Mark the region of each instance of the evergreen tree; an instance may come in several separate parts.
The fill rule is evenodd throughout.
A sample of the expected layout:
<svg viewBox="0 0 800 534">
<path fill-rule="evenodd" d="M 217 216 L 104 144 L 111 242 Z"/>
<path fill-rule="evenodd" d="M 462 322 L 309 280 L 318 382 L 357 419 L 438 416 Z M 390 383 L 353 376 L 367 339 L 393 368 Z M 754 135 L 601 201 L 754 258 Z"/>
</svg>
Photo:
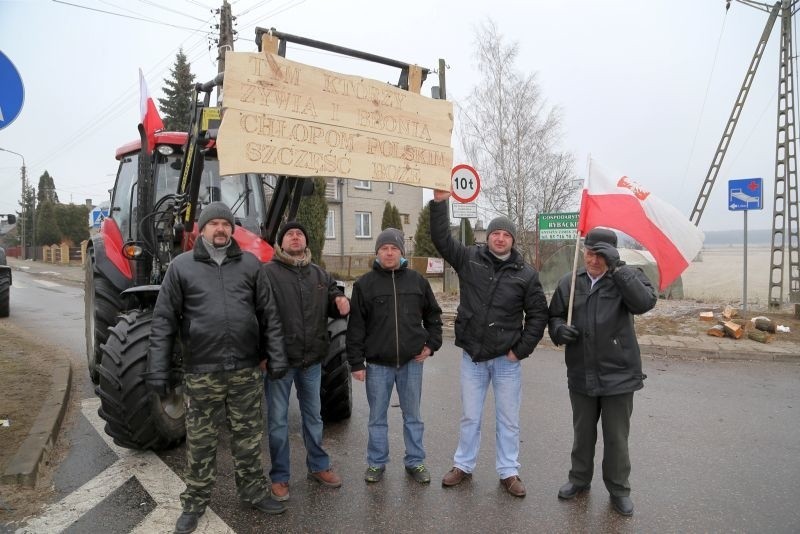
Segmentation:
<svg viewBox="0 0 800 534">
<path fill-rule="evenodd" d="M 465 238 L 464 242 L 465 246 L 469 246 L 475 244 L 474 232 L 471 225 L 470 219 L 463 219 L 466 223 L 460 223 L 458 231 L 458 240 L 461 241 L 462 231 L 461 224 L 465 224 L 465 228 L 464 232 Z"/>
<path fill-rule="evenodd" d="M 319 265 L 324 266 L 322 259 L 322 253 L 325 241 L 325 226 L 328 210 L 328 204 L 325 196 L 326 186 L 326 179 L 323 177 L 313 177 L 314 185 L 314 194 L 302 198 L 297 213 L 296 220 L 303 224 L 307 231 L 308 242 L 307 246 L 311 250 L 312 260 Z"/>
<path fill-rule="evenodd" d="M 35 190 L 31 187 L 26 187 L 22 194 L 22 198 L 19 204 L 22 210 L 18 212 L 17 229 L 18 233 L 24 230 L 24 237 L 21 233 L 19 234 L 20 244 L 22 244 L 23 238 L 26 246 L 32 245 L 34 216 Z M 21 216 L 24 212 L 24 217 Z"/>
<path fill-rule="evenodd" d="M 62 240 L 71 244 L 71 246 L 77 246 L 83 241 L 89 238 L 88 220 L 89 214 L 89 210 L 85 205 L 63 204 L 57 204 L 55 212 L 59 227 L 62 234 Z"/>
<path fill-rule="evenodd" d="M 402 230 L 403 226 L 402 220 L 398 209 L 396 205 L 392 205 L 392 227 Z"/>
<path fill-rule="evenodd" d="M 60 201 L 59 200 L 56 192 L 53 178 L 49 174 L 47 170 L 40 176 L 38 184 L 38 191 L 36 195 L 37 204 L 41 204 L 47 201 L 56 204 Z"/>
<path fill-rule="evenodd" d="M 395 227 L 392 224 L 392 204 L 389 202 L 385 202 L 383 214 L 382 213 L 381 229 L 383 232 L 386 228 Z"/>
<path fill-rule="evenodd" d="M 191 73 L 190 65 L 181 47 L 177 53 L 174 67 L 170 71 L 172 78 L 164 80 L 165 86 L 161 89 L 167 98 L 158 98 L 163 117 L 163 121 L 165 130 L 178 131 L 187 131 L 192 119 L 190 115 L 192 99 L 194 94 L 194 83 L 195 75 Z"/>
<path fill-rule="evenodd" d="M 422 211 L 420 212 L 417 229 L 414 238 L 415 247 L 414 250 L 414 256 L 419 257 L 440 257 L 439 253 L 433 245 L 430 235 L 430 206 L 426 203 Z"/>
<path fill-rule="evenodd" d="M 38 247 L 61 243 L 61 238 L 62 234 L 56 216 L 56 205 L 48 199 L 38 205 L 36 215 L 36 234 L 35 245 Z"/>
</svg>

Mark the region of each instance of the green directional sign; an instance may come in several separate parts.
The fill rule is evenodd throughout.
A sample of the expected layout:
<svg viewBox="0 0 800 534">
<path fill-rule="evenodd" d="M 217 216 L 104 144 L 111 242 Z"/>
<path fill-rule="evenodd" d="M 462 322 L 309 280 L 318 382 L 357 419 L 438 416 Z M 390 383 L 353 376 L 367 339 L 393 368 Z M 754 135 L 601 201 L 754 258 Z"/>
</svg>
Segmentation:
<svg viewBox="0 0 800 534">
<path fill-rule="evenodd" d="M 538 215 L 538 220 L 539 236 L 541 240 L 576 240 L 579 212 L 564 212 L 562 213 L 544 213 Z"/>
</svg>

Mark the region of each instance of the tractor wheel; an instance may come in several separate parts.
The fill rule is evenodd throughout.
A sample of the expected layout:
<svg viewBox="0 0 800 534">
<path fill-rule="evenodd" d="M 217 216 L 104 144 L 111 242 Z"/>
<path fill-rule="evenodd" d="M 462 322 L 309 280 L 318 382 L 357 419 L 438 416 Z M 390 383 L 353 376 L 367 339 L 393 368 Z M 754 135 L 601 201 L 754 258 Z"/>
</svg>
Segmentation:
<svg viewBox="0 0 800 534">
<path fill-rule="evenodd" d="M 8 317 L 10 312 L 10 292 L 11 278 L 4 270 L 0 269 L 0 318 Z"/>
<path fill-rule="evenodd" d="M 321 415 L 324 422 L 337 422 L 349 418 L 352 411 L 352 381 L 350 367 L 347 359 L 345 343 L 347 324 L 346 319 L 335 319 L 328 322 L 328 331 L 330 339 L 330 346 L 327 356 L 322 364 L 321 397 Z"/>
<path fill-rule="evenodd" d="M 110 329 L 107 342 L 101 346 L 102 360 L 99 369 L 100 380 L 97 390 L 102 404 L 97 414 L 106 421 L 105 430 L 117 445 L 128 448 L 161 450 L 173 447 L 185 438 L 185 411 L 183 401 L 183 389 L 181 385 L 174 386 L 167 397 L 162 398 L 146 389 L 144 377 L 146 372 L 152 316 L 152 311 L 135 311 L 121 316 L 118 324 Z"/>
<path fill-rule="evenodd" d="M 88 256 L 85 271 L 85 286 L 84 290 L 86 354 L 89 374 L 93 383 L 99 384 L 99 375 L 97 369 L 100 363 L 102 355 L 100 346 L 107 341 L 109 328 L 117 323 L 117 318 L 124 306 L 124 302 L 117 289 L 96 267 L 94 252 L 92 249 Z"/>
</svg>

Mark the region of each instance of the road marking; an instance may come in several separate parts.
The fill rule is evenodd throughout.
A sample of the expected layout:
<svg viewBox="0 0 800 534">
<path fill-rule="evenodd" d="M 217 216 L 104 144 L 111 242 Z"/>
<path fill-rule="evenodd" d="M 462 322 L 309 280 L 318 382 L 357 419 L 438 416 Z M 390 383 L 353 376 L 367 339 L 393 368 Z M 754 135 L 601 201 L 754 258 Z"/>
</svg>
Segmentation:
<svg viewBox="0 0 800 534">
<path fill-rule="evenodd" d="M 105 442 L 118 457 L 117 461 L 98 475 L 57 503 L 47 506 L 42 514 L 17 531 L 17 534 L 28 534 L 61 532 L 70 526 L 133 476 L 137 479 L 156 503 L 156 507 L 132 532 L 138 534 L 171 531 L 182 510 L 178 496 L 185 488 L 183 481 L 152 451 L 136 451 L 119 447 L 103 430 L 105 423 L 96 413 L 101 402 L 96 398 L 82 400 L 81 407 L 82 412 Z M 209 506 L 199 523 L 197 532 L 235 533 Z"/>
<path fill-rule="evenodd" d="M 40 279 L 39 279 L 35 282 L 39 285 L 45 287 L 61 287 L 64 285 L 59 283 Z"/>
</svg>

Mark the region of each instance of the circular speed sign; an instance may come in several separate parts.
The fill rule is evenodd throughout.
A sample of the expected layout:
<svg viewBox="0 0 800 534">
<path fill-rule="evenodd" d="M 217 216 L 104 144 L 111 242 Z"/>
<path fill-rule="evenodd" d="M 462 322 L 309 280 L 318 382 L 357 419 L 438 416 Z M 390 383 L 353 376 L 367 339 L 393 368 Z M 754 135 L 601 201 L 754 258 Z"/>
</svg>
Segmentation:
<svg viewBox="0 0 800 534">
<path fill-rule="evenodd" d="M 476 170 L 470 166 L 465 164 L 461 164 L 454 167 L 451 174 L 451 193 L 454 199 L 462 203 L 468 203 L 474 201 L 480 192 L 480 179 Z"/>
</svg>

